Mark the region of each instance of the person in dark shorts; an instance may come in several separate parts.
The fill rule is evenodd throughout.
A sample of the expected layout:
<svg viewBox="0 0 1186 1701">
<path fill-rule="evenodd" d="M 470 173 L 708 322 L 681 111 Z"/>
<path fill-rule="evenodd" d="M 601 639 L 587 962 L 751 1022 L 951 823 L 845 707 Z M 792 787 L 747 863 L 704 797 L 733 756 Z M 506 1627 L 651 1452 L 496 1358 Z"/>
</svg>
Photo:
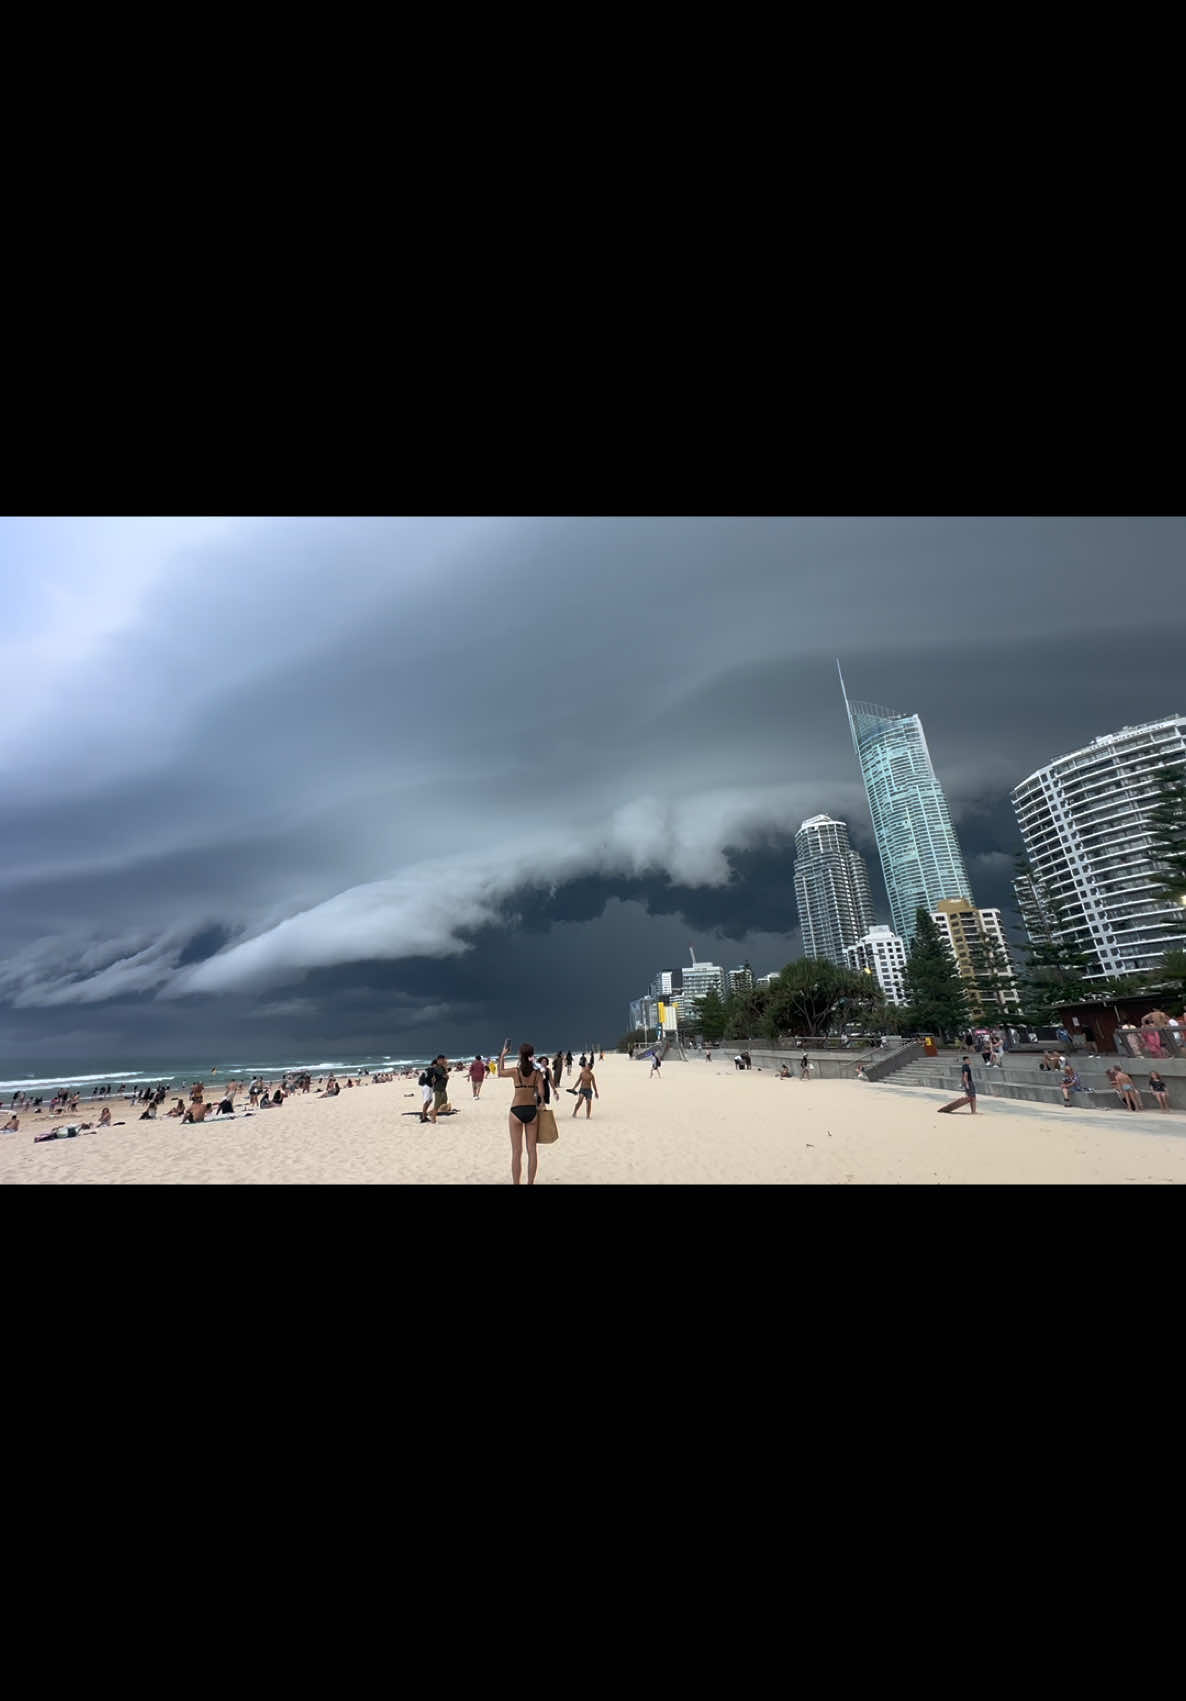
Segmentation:
<svg viewBox="0 0 1186 1701">
<path fill-rule="evenodd" d="M 568 1051 L 565 1055 L 566 1074 L 571 1074 L 573 1062 L 573 1057 L 571 1051 Z"/>
<path fill-rule="evenodd" d="M 661 1065 L 661 1059 L 658 1051 L 652 1051 L 652 1068 L 649 1079 L 660 1075 Z"/>
<path fill-rule="evenodd" d="M 1149 1075 L 1148 1088 L 1155 1098 L 1162 1111 L 1169 1111 L 1170 1107 L 1167 1088 L 1164 1080 L 1157 1070 L 1152 1070 Z"/>
<path fill-rule="evenodd" d="M 964 1095 L 939 1108 L 939 1113 L 952 1113 L 966 1103 L 969 1107 L 972 1115 L 976 1114 L 976 1087 L 971 1066 L 968 1057 L 963 1056 L 961 1066 L 961 1079 Z"/>
<path fill-rule="evenodd" d="M 443 1054 L 438 1054 L 430 1065 L 428 1072 L 433 1092 L 433 1106 L 431 1120 L 435 1121 L 440 1114 L 449 1114 L 450 1110 L 448 1103 L 448 1063 Z"/>
<path fill-rule="evenodd" d="M 586 1109 L 586 1120 L 590 1118 L 593 1095 L 599 1096 L 591 1058 L 581 1070 L 578 1076 L 577 1091 L 578 1099 L 572 1115 L 577 1116 L 583 1102 Z"/>
<path fill-rule="evenodd" d="M 515 1082 L 508 1120 L 512 1154 L 511 1165 L 513 1184 L 519 1185 L 521 1180 L 522 1140 L 526 1136 L 528 1155 L 528 1185 L 534 1184 L 538 1166 L 537 1129 L 537 1115 L 542 1092 L 542 1071 L 534 1063 L 534 1047 L 525 1041 L 520 1047 L 519 1063 L 509 1071 L 506 1066 L 507 1047 L 505 1043 L 499 1059 L 498 1073 L 500 1078 L 510 1078 Z"/>
</svg>

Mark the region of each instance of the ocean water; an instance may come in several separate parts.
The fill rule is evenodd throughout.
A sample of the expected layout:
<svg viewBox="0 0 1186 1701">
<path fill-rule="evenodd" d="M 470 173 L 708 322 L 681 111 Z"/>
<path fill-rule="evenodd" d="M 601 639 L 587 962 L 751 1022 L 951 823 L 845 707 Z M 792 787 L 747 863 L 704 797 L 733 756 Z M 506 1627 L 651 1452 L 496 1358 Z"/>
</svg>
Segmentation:
<svg viewBox="0 0 1186 1701">
<path fill-rule="evenodd" d="M 171 1060 L 142 1059 L 129 1052 L 107 1069 L 95 1061 L 44 1060 L 33 1068 L 22 1067 L 22 1059 L 0 1061 L 0 1095 L 25 1090 L 51 1097 L 59 1087 L 73 1087 L 86 1098 L 96 1085 L 130 1086 L 161 1083 L 181 1087 L 200 1080 L 207 1085 L 228 1080 L 249 1080 L 258 1074 L 268 1081 L 307 1070 L 315 1077 L 333 1072 L 342 1076 L 357 1075 L 365 1068 L 374 1073 L 423 1065 L 428 1059 L 342 1052 L 288 1053 L 275 1049 L 254 1055 L 249 1061 Z"/>
</svg>

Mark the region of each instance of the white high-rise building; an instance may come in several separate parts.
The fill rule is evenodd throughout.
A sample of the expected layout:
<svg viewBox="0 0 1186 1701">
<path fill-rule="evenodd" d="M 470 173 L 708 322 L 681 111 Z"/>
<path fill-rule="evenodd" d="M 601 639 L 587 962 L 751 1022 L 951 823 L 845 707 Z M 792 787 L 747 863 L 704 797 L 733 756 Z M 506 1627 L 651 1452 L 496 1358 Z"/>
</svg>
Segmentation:
<svg viewBox="0 0 1186 1701">
<path fill-rule="evenodd" d="M 715 990 L 723 1000 L 729 992 L 728 971 L 720 965 L 692 960 L 692 964 L 683 968 L 681 972 L 681 989 L 678 995 L 678 1004 L 682 1026 L 692 1028 L 696 1022 L 700 1002 L 710 990 Z"/>
<path fill-rule="evenodd" d="M 1141 972 L 1157 966 L 1168 949 L 1181 948 L 1184 936 L 1173 905 L 1154 892 L 1156 839 L 1149 819 L 1161 773 L 1186 773 L 1186 717 L 1176 715 L 1095 738 L 1091 743 L 1040 768 L 1013 790 L 1012 801 L 1033 878 L 1024 895 L 1057 903 L 1064 914 L 1060 933 L 1089 955 L 1087 979 Z"/>
<path fill-rule="evenodd" d="M 867 872 L 862 855 L 850 846 L 847 824 L 823 814 L 804 820 L 795 838 L 794 886 L 805 955 L 845 964 L 845 948 L 863 935 L 873 923 L 873 910 Z"/>
<path fill-rule="evenodd" d="M 905 1004 L 904 978 L 907 952 L 903 940 L 888 926 L 878 924 L 870 927 L 863 937 L 845 949 L 845 959 L 848 967 L 859 972 L 869 972 L 874 976 L 886 999 L 896 1004 Z"/>
</svg>

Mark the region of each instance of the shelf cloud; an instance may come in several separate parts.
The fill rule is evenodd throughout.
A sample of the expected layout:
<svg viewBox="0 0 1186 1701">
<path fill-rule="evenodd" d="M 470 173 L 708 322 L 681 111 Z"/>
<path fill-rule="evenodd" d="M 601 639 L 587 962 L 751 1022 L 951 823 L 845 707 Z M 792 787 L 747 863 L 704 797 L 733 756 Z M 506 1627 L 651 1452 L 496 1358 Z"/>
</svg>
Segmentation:
<svg viewBox="0 0 1186 1701">
<path fill-rule="evenodd" d="M 1185 526 L 1174 520 L 328 518 L 324 519 L 2 521 L 14 706 L 0 734 L 6 821 L 0 860 L 0 1010 L 7 1051 L 110 1043 L 113 1032 L 167 1049 L 192 1032 L 229 1042 L 248 1015 L 254 1032 L 363 1033 L 369 1009 L 344 997 L 353 983 L 369 987 L 386 1033 L 442 1022 L 447 1034 L 560 997 L 573 1024 L 598 1023 L 605 1034 L 692 917 L 707 955 L 795 949 L 788 845 L 800 820 L 823 809 L 849 820 L 881 900 L 878 869 L 833 667 L 842 655 L 850 694 L 920 713 L 981 901 L 1007 904 L 1016 841 L 1007 790 L 1038 765 L 1104 731 L 1181 709 L 1182 612 L 1165 602 L 1153 645 L 1144 607 L 1115 595 L 1117 572 L 1174 583 Z M 500 996 L 491 953 L 517 975 Z"/>
</svg>

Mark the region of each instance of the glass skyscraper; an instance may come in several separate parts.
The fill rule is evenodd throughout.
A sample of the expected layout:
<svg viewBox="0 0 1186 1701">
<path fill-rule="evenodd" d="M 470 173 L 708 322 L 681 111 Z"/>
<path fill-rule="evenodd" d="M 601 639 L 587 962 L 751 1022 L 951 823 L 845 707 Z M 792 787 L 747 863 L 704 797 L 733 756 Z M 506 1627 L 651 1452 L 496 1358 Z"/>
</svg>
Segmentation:
<svg viewBox="0 0 1186 1701">
<path fill-rule="evenodd" d="M 941 787 L 935 775 L 919 716 L 903 715 L 880 705 L 849 701 L 841 673 L 840 680 L 855 751 L 859 761 L 885 881 L 894 931 L 909 945 L 915 934 L 917 908 L 934 913 L 943 899 L 963 898 L 973 902 L 972 890 Z"/>
</svg>

